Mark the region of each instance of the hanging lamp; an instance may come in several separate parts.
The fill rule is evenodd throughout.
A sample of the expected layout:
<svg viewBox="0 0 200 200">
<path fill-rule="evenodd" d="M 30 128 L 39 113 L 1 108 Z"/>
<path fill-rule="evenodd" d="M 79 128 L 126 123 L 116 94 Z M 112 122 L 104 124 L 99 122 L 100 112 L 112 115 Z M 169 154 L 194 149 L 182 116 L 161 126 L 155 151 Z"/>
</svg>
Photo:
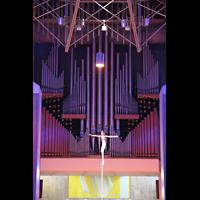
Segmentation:
<svg viewBox="0 0 200 200">
<path fill-rule="evenodd" d="M 98 68 L 104 67 L 104 53 L 101 52 L 101 50 L 100 48 L 98 53 L 96 53 L 96 67 L 100 67 Z"/>
</svg>

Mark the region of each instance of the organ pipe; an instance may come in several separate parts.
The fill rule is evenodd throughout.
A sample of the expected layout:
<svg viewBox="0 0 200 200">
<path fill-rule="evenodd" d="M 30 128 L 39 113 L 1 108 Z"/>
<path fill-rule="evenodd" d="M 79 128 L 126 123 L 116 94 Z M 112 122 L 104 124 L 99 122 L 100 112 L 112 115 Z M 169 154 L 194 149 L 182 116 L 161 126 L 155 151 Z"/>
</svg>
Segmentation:
<svg viewBox="0 0 200 200">
<path fill-rule="evenodd" d="M 113 47 L 113 42 L 111 42 L 111 59 L 110 74 L 110 123 L 111 127 L 114 127 L 114 117 L 113 108 L 114 110 L 113 102 L 114 104 L 113 99 L 113 85 L 114 77 L 114 73 L 113 66 L 114 68 L 113 63 L 113 52 L 114 54 Z"/>
<path fill-rule="evenodd" d="M 60 156 L 69 156 L 69 148 L 70 150 L 69 143 L 70 145 L 69 131 L 65 129 L 51 113 L 44 107 L 42 107 L 42 112 L 41 131 L 41 157 L 51 156 L 55 157 Z"/>
<path fill-rule="evenodd" d="M 70 80 L 70 94 L 72 94 L 73 80 L 73 47 L 71 47 L 71 68 L 70 75 L 71 73 Z"/>
<path fill-rule="evenodd" d="M 95 92 L 96 88 L 96 74 L 95 69 L 96 71 L 95 64 L 95 55 L 96 57 L 95 51 L 96 53 L 95 44 L 95 37 L 93 37 L 93 51 L 92 68 L 92 100 L 91 104 L 92 102 L 91 115 L 91 132 L 92 134 L 96 134 L 96 130 L 95 125 L 96 117 L 95 113 L 96 107 L 96 90 Z M 94 143 L 95 139 L 96 138 L 92 137 L 92 146 L 94 152 Z"/>
<path fill-rule="evenodd" d="M 107 133 L 108 133 L 108 37 L 106 33 L 105 40 L 105 59 L 104 74 L 104 132 Z"/>
<path fill-rule="evenodd" d="M 131 66 L 131 45 L 129 45 L 129 94 L 132 95 L 132 79 Z"/>
<path fill-rule="evenodd" d="M 125 55 L 125 68 L 123 64 L 121 70 L 119 70 L 119 53 L 117 53 L 117 69 L 115 83 L 115 114 L 137 114 L 138 112 L 138 104 L 137 102 L 132 95 L 132 89 L 130 89 L 132 84 L 131 71 L 131 49 L 129 49 L 129 67 L 128 66 L 128 55 L 126 52 Z M 119 134 L 118 130 L 119 126 L 119 122 L 117 119 L 116 123 L 117 129 L 117 133 Z"/>
<path fill-rule="evenodd" d="M 91 48 L 87 47 L 87 105 L 86 109 L 87 107 L 87 112 L 86 117 L 87 115 L 86 122 L 86 129 L 88 129 L 90 133 L 90 57 L 89 52 L 90 54 L 90 49 Z"/>
<path fill-rule="evenodd" d="M 98 68 L 97 71 L 98 69 L 98 78 L 97 82 L 98 80 L 97 89 L 97 132 L 101 132 L 102 128 L 102 122 L 101 124 L 102 118 L 102 68 Z M 99 48 L 100 50 L 102 46 L 101 42 L 102 44 L 102 33 L 100 30 L 99 43 Z"/>
<path fill-rule="evenodd" d="M 102 120 L 102 70 L 103 70 L 102 68 L 98 68 L 98 78 L 97 82 L 98 80 L 97 88 L 98 86 L 97 91 L 97 133 L 100 133 L 102 129 L 102 122 L 101 124 Z M 103 48 L 102 47 L 102 33 L 100 30 L 99 39 L 99 49 Z M 98 143 L 99 153 L 100 155 L 101 140 L 100 136 L 99 138 L 98 136 Z"/>
<path fill-rule="evenodd" d="M 64 87 L 64 72 L 63 68 L 62 71 L 60 75 L 58 75 L 58 46 L 56 41 L 55 39 L 54 45 L 51 50 L 49 55 L 45 62 L 43 59 L 42 62 L 42 69 L 41 84 L 42 92 L 45 93 L 63 93 Z"/>
<path fill-rule="evenodd" d="M 131 153 L 133 157 L 155 157 L 159 158 L 160 155 L 159 150 L 159 121 L 157 112 L 157 108 L 153 108 L 153 110 L 145 117 L 144 118 L 131 132 L 132 138 L 132 146 Z"/>
<path fill-rule="evenodd" d="M 151 50 L 149 50 L 149 45 L 148 47 L 147 42 L 143 47 L 143 77 L 141 76 L 139 71 L 137 71 L 137 93 L 140 94 L 158 94 L 159 92 L 159 74 L 158 61 L 155 62 L 153 58 L 153 55 L 151 55 Z"/>
</svg>

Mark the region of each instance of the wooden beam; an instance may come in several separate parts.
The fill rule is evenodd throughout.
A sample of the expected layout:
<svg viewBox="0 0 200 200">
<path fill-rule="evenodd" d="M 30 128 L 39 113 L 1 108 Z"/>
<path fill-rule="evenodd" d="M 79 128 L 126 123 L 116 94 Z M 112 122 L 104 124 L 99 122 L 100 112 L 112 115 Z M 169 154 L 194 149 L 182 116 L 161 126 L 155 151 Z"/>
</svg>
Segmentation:
<svg viewBox="0 0 200 200">
<path fill-rule="evenodd" d="M 139 119 L 139 115 L 137 114 L 115 114 L 114 117 L 114 119 Z"/>
<path fill-rule="evenodd" d="M 66 118 L 79 119 L 86 119 L 86 114 L 62 114 L 62 118 Z"/>
<path fill-rule="evenodd" d="M 42 97 L 50 97 L 63 98 L 63 93 L 42 93 Z"/>
<path fill-rule="evenodd" d="M 73 16 L 71 25 L 70 26 L 69 35 L 68 36 L 67 43 L 65 47 L 65 52 L 68 52 L 72 36 L 74 28 L 74 27 L 76 20 L 78 9 L 80 4 L 80 0 L 75 0 L 75 7 Z"/>
<path fill-rule="evenodd" d="M 133 12 L 132 8 L 132 4 L 131 0 L 127 0 L 128 5 L 129 9 L 131 24 L 132 24 L 133 32 L 135 40 L 137 51 L 138 52 L 140 52 L 140 46 L 137 33 L 135 21 Z"/>
<path fill-rule="evenodd" d="M 154 99 L 152 98 L 157 99 L 159 98 L 159 94 L 137 94 L 137 98 L 139 99 L 143 98 L 142 99 L 144 98 L 149 99 Z"/>
</svg>

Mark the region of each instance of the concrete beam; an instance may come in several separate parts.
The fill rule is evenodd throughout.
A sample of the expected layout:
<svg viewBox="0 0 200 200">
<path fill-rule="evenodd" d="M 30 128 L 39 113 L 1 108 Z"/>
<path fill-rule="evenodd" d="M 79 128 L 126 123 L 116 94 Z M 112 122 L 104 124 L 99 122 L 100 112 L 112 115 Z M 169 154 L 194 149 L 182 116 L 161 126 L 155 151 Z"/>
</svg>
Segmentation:
<svg viewBox="0 0 200 200">
<path fill-rule="evenodd" d="M 131 23 L 132 25 L 134 38 L 135 40 L 137 51 L 138 52 L 139 52 L 142 50 L 140 49 L 141 47 L 139 43 L 137 32 L 135 21 L 133 12 L 132 8 L 132 4 L 131 0 L 127 0 L 128 5 L 129 9 Z"/>
<path fill-rule="evenodd" d="M 78 9 L 80 4 L 80 0 L 76 0 L 75 3 L 75 8 L 72 20 L 72 23 L 71 23 L 68 37 L 66 46 L 65 47 L 65 52 L 68 52 L 72 36 L 74 28 L 74 27 L 76 20 Z"/>
</svg>

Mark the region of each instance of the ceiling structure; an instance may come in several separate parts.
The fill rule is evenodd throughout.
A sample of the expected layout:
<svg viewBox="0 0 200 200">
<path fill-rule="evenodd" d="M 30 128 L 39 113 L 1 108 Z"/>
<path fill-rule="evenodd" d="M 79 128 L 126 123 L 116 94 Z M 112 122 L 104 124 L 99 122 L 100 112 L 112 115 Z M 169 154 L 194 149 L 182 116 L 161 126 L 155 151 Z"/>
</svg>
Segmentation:
<svg viewBox="0 0 200 200">
<path fill-rule="evenodd" d="M 122 44 L 129 44 L 135 46 L 138 52 L 141 52 L 142 46 L 148 42 L 157 43 L 165 43 L 166 12 L 166 0 L 120 0 L 72 0 L 68 1 L 60 0 L 33 0 L 33 23 L 35 24 L 33 31 L 34 42 L 44 43 L 48 43 L 52 42 L 56 39 L 61 45 L 65 47 L 65 52 L 68 52 L 70 47 L 79 44 L 92 44 L 92 38 L 95 34 L 99 34 L 100 30 L 104 31 L 105 33 L 109 35 L 109 40 L 115 41 L 115 43 Z M 163 31 L 161 36 L 157 33 Z M 155 35 L 157 35 L 157 39 L 153 40 Z"/>
</svg>

